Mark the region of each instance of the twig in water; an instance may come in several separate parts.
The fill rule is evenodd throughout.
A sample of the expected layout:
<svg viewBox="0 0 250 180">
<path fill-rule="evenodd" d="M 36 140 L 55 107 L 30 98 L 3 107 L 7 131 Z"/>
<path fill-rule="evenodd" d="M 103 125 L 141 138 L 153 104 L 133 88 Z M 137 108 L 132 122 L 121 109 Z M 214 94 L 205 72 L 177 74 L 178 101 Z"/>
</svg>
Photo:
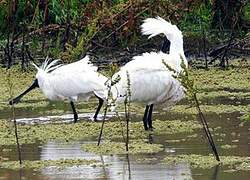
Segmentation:
<svg viewBox="0 0 250 180">
<path fill-rule="evenodd" d="M 210 131 L 208 125 L 204 116 L 200 108 L 199 102 L 198 101 L 197 96 L 195 93 L 193 97 L 194 99 L 196 104 L 196 108 L 198 112 L 199 116 L 200 119 L 203 126 L 203 128 L 205 132 L 209 142 L 211 146 L 217 161 L 221 161 L 220 160 L 216 147 L 214 142 Z"/>
<path fill-rule="evenodd" d="M 218 153 L 214 142 L 210 131 L 206 120 L 200 108 L 200 107 L 197 96 L 197 90 L 194 85 L 194 81 L 191 79 L 190 79 L 188 70 L 185 64 L 184 63 L 182 56 L 180 56 L 182 60 L 181 64 L 182 70 L 183 71 L 179 73 L 177 77 L 173 75 L 174 78 L 177 78 L 185 89 L 186 89 L 186 93 L 188 93 L 188 95 L 195 103 L 196 108 L 198 112 L 199 118 L 202 124 L 207 138 L 215 156 L 217 161 L 220 161 L 219 155 Z M 162 61 L 166 68 L 170 71 L 175 72 L 170 66 L 163 61 Z"/>
<path fill-rule="evenodd" d="M 115 79 L 113 79 L 113 76 L 117 70 L 117 67 L 115 65 L 111 64 L 110 70 L 110 74 L 111 78 L 106 83 L 107 88 L 108 86 L 108 91 L 106 103 L 104 110 L 104 114 L 101 127 L 100 133 L 98 139 L 98 144 L 97 144 L 99 147 L 101 140 L 101 138 L 103 133 L 104 125 L 105 121 L 108 108 L 112 104 L 109 104 L 109 99 L 111 98 L 112 100 L 111 95 L 111 90 L 112 86 L 116 84 L 118 81 L 119 83 L 120 78 L 119 76 Z M 110 85 L 109 83 L 110 81 Z"/>
<path fill-rule="evenodd" d="M 15 115 L 15 110 L 14 103 L 12 103 L 11 108 L 12 113 L 12 117 L 14 124 L 15 134 L 16 142 L 18 153 L 19 164 L 21 165 L 22 164 L 21 151 L 20 145 L 19 142 L 18 131 Z M 13 85 L 11 81 L 10 69 L 9 71 L 8 69 L 8 83 L 9 89 L 10 99 L 14 98 L 13 97 L 12 91 L 13 87 Z"/>
<path fill-rule="evenodd" d="M 130 85 L 131 87 L 130 79 L 128 71 L 126 72 L 127 78 L 127 91 L 125 100 L 124 105 L 125 103 L 125 111 L 126 127 L 126 137 L 127 135 L 126 142 L 126 151 L 130 150 L 129 149 L 128 145 L 129 143 L 129 128 L 130 112 L 130 100 L 131 94 Z"/>
</svg>

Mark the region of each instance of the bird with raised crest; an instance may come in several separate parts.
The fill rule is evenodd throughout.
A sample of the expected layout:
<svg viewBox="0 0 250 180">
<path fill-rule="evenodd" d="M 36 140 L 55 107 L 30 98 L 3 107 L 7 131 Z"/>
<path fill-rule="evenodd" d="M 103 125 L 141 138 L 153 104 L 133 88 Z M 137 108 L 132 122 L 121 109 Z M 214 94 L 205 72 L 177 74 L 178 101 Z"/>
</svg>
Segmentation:
<svg viewBox="0 0 250 180">
<path fill-rule="evenodd" d="M 106 86 L 104 85 L 108 78 L 97 72 L 97 68 L 91 63 L 88 55 L 82 59 L 78 61 L 65 65 L 59 62 L 60 60 L 52 60 L 47 57 L 43 64 L 39 67 L 33 63 L 32 63 L 37 70 L 36 77 L 31 86 L 17 97 L 9 101 L 10 106 L 11 105 L 19 102 L 23 96 L 32 90 L 36 88 L 40 88 L 46 97 L 51 100 L 69 100 L 73 111 L 74 117 L 74 122 L 77 122 L 78 116 L 74 103 L 76 101 L 87 101 L 93 94 L 97 97 L 99 101 L 99 105 L 93 118 L 95 121 L 105 99 L 106 90 Z"/>
</svg>

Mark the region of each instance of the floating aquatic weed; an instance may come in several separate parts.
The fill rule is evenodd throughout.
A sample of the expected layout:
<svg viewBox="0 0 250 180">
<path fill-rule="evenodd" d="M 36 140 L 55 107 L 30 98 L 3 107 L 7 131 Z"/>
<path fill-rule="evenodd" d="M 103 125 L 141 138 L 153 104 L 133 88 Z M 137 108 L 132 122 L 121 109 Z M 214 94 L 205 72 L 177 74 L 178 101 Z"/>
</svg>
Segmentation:
<svg viewBox="0 0 250 180">
<path fill-rule="evenodd" d="M 225 168 L 239 170 L 244 170 L 249 171 L 250 169 L 250 157 L 230 156 L 220 156 L 220 162 L 216 161 L 212 155 L 206 156 L 191 154 L 187 155 L 185 155 L 169 156 L 165 157 L 162 162 L 165 164 L 170 165 L 182 163 L 188 163 L 193 168 L 208 169 L 213 167 L 219 164 L 225 167 Z"/>
<path fill-rule="evenodd" d="M 39 142 L 41 143 L 49 141 L 49 140 L 66 142 L 70 141 L 87 139 L 97 137 L 99 131 L 100 125 L 99 123 L 95 123 L 88 121 L 82 121 L 75 124 L 46 124 L 24 125 L 20 125 L 19 129 L 20 129 L 19 135 L 21 144 L 31 144 Z M 155 120 L 155 130 L 154 134 L 167 134 L 190 133 L 195 132 L 193 131 L 202 127 L 197 122 L 193 121 L 183 121 L 177 120 L 171 121 L 167 120 L 163 121 L 159 120 Z M 0 145 L 11 145 L 15 144 L 14 136 L 10 133 L 10 129 L 9 127 L 11 122 L 4 120 L 0 120 L 0 129 L 1 127 L 0 136 Z M 121 126 L 119 121 L 107 121 L 105 126 L 113 131 L 104 131 L 105 135 L 105 139 L 116 139 L 122 138 L 122 132 Z M 134 123 L 132 119 L 130 126 L 130 139 L 144 139 L 148 137 L 148 133 L 145 131 L 141 125 L 141 122 L 135 122 Z"/>
<path fill-rule="evenodd" d="M 245 121 L 249 121 L 250 123 L 250 113 L 246 114 L 245 114 L 239 118 L 242 120 Z"/>
<path fill-rule="evenodd" d="M 241 112 L 249 112 L 250 110 L 250 105 L 245 105 L 247 106 L 241 105 L 228 105 L 219 104 L 215 105 L 201 105 L 200 107 L 205 110 L 206 113 L 213 113 L 220 114 L 224 113 Z M 191 114 L 195 114 L 197 113 L 195 107 L 191 107 L 187 105 L 177 105 L 170 110 L 173 112 L 180 113 Z"/>
<path fill-rule="evenodd" d="M 100 161 L 95 160 L 77 159 L 62 159 L 58 160 L 47 160 L 31 161 L 27 160 L 23 161 L 21 168 L 18 161 L 12 161 L 2 162 L 0 165 L 1 168 L 12 169 L 21 169 L 19 168 L 26 169 L 40 170 L 42 169 L 53 166 L 61 169 L 62 168 L 75 166 L 86 165 L 95 165 L 100 163 Z"/>
<path fill-rule="evenodd" d="M 221 148 L 224 149 L 228 149 L 237 148 L 238 146 L 237 145 L 233 145 L 225 144 L 226 145 L 221 145 Z"/>
<path fill-rule="evenodd" d="M 154 123 L 154 127 L 156 130 L 155 134 L 169 134 L 184 133 L 190 133 L 194 132 L 195 129 L 199 129 L 203 127 L 196 121 L 183 121 L 179 120 L 167 121 L 162 121 L 157 119 Z"/>
<path fill-rule="evenodd" d="M 98 154 L 125 154 L 129 153 L 130 154 L 153 153 L 157 153 L 161 151 L 163 151 L 163 145 L 159 144 L 149 144 L 144 142 L 138 141 L 132 141 L 130 142 L 128 151 L 127 151 L 124 143 L 120 142 L 113 142 L 107 141 L 100 144 L 102 145 L 96 146 L 96 144 L 85 144 L 81 147 L 84 151 L 93 153 Z"/>
<path fill-rule="evenodd" d="M 178 143 L 182 141 L 179 139 L 168 139 L 170 140 L 166 140 L 165 142 L 170 143 Z"/>
<path fill-rule="evenodd" d="M 46 142 L 50 140 L 64 141 L 75 140 L 81 140 L 87 138 L 93 137 L 94 135 L 95 137 L 98 132 L 99 126 L 99 124 L 90 122 L 79 122 L 81 123 L 73 124 L 46 124 L 28 125 L 24 125 L 20 126 L 20 143 L 23 144 L 30 144 L 38 142 Z M 1 129 L 0 134 L 0 145 L 10 145 L 15 144 L 15 140 L 13 135 L 9 133 L 8 124 L 11 123 L 4 120 L 0 120 L 0 126 L 5 127 Z"/>
</svg>

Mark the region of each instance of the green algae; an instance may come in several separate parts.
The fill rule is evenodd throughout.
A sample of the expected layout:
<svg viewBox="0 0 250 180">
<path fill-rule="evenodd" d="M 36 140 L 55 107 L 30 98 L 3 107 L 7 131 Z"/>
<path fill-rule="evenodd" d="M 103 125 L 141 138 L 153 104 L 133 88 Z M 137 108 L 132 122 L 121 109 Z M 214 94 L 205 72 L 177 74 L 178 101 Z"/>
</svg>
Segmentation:
<svg viewBox="0 0 250 180">
<path fill-rule="evenodd" d="M 99 161 L 95 160 L 77 159 L 61 159 L 59 160 L 44 160 L 30 161 L 28 160 L 22 161 L 22 165 L 19 164 L 19 161 L 11 161 L 3 162 L 0 164 L 0 168 L 13 169 L 13 170 L 22 169 L 28 169 L 39 170 L 50 167 L 54 167 L 62 169 L 68 167 L 86 165 L 95 165 L 100 163 Z"/>
<path fill-rule="evenodd" d="M 230 169 L 238 170 L 242 170 L 249 171 L 250 169 L 250 157 L 230 156 L 220 156 L 221 161 L 219 162 L 215 160 L 214 156 L 210 155 L 209 156 L 205 156 L 199 155 L 192 154 L 188 155 L 184 155 L 170 156 L 165 157 L 162 162 L 165 164 L 170 165 L 182 163 L 187 163 L 193 168 L 208 169 L 213 167 L 217 165 L 220 165 Z"/>
<path fill-rule="evenodd" d="M 250 72 L 249 67 L 248 69 L 246 65 L 246 68 L 228 68 L 227 70 L 223 70 L 216 68 L 211 68 L 207 71 L 202 70 L 204 69 L 199 69 L 193 70 L 189 73 L 195 78 L 196 84 L 199 89 L 203 89 L 207 90 L 212 89 L 221 89 L 225 88 L 234 89 L 245 89 L 249 91 Z"/>
<path fill-rule="evenodd" d="M 213 113 L 220 114 L 224 113 L 241 112 L 246 113 L 250 111 L 250 105 L 245 105 L 247 106 L 241 105 L 230 105 L 219 104 L 215 105 L 202 105 L 200 106 L 203 112 L 208 113 Z M 190 114 L 197 114 L 197 111 L 195 107 L 191 107 L 188 105 L 175 105 L 171 110 L 171 112 L 179 113 Z"/>
<path fill-rule="evenodd" d="M 249 121 L 250 123 L 250 113 L 246 114 L 243 115 L 243 117 L 242 115 L 240 119 L 244 121 Z"/>
<path fill-rule="evenodd" d="M 19 136 L 20 144 L 30 144 L 38 142 L 46 142 L 50 140 L 55 140 L 62 141 L 66 142 L 72 140 L 78 140 L 91 137 L 96 135 L 99 131 L 99 124 L 97 124 L 89 122 L 80 122 L 82 123 L 70 124 L 52 124 L 40 125 L 42 124 L 34 125 L 19 125 L 18 128 L 18 132 Z M 11 145 L 15 144 L 14 131 L 12 125 L 12 123 L 8 122 L 2 120 L 1 122 L 0 120 L 0 129 L 1 127 L 0 136 L 0 145 Z"/>
<path fill-rule="evenodd" d="M 88 139 L 97 137 L 100 131 L 101 123 L 97 123 L 89 121 L 82 121 L 75 124 L 47 124 L 25 125 L 18 125 L 18 132 L 19 136 L 20 144 L 30 144 L 38 142 L 42 143 L 50 140 L 66 142 L 70 141 Z M 198 122 L 194 121 L 182 121 L 178 120 L 170 121 L 165 121 L 155 120 L 154 125 L 155 129 L 153 133 L 158 134 L 167 134 L 188 133 L 192 132 L 196 129 L 201 128 Z M 123 134 L 125 131 L 125 123 L 118 121 L 110 121 L 105 123 L 104 135 L 105 139 L 111 139 L 123 138 Z M 0 120 L 0 145 L 14 145 L 15 141 L 13 125 L 10 121 Z M 143 139 L 148 137 L 148 133 L 144 130 L 141 122 L 130 122 L 130 138 L 135 139 Z"/>
<path fill-rule="evenodd" d="M 105 141 L 98 146 L 95 144 L 86 144 L 82 145 L 82 149 L 87 152 L 89 152 L 97 154 L 133 154 L 152 153 L 157 153 L 161 151 L 163 151 L 163 145 L 159 144 L 149 144 L 144 142 L 138 141 L 133 141 L 129 143 L 129 151 L 126 151 L 125 143 L 119 142 L 115 142 Z"/>
<path fill-rule="evenodd" d="M 233 145 L 225 144 L 226 145 L 221 145 L 221 148 L 224 149 L 231 149 L 239 147 L 237 145 Z"/>
<path fill-rule="evenodd" d="M 217 89 L 213 89 L 215 90 L 205 91 L 203 90 L 198 93 L 198 99 L 202 102 L 208 100 L 216 100 L 218 98 L 232 100 L 236 100 L 240 102 L 241 101 L 246 99 L 250 96 L 250 90 L 248 90 L 249 92 L 240 92 L 242 91 L 232 92 L 228 91 L 221 89 L 223 90 Z"/>
<path fill-rule="evenodd" d="M 171 134 L 188 133 L 192 133 L 197 129 L 203 128 L 202 127 L 198 122 L 194 121 L 183 121 L 177 120 L 167 121 L 155 120 L 154 123 L 155 133 L 158 134 Z"/>
</svg>

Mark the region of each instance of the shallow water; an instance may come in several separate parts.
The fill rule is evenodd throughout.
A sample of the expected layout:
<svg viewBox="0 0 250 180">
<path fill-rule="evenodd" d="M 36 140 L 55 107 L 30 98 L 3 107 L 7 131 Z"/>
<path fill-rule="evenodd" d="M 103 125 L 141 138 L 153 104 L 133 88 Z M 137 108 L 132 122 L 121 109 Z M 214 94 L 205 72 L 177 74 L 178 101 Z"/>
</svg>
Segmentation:
<svg viewBox="0 0 250 180">
<path fill-rule="evenodd" d="M 161 160 L 168 155 L 187 154 L 194 154 L 207 155 L 211 153 L 202 129 L 201 129 L 192 134 L 185 134 L 185 133 L 166 136 L 167 135 L 157 135 L 153 132 L 149 134 L 148 143 L 158 143 L 164 145 L 164 150 L 158 153 L 130 155 L 98 155 L 85 152 L 80 146 L 89 143 L 97 143 L 92 138 L 87 141 L 76 141 L 65 144 L 51 141 L 44 144 L 22 145 L 22 158 L 25 160 L 56 160 L 64 158 L 69 159 L 75 158 L 80 159 L 97 160 L 101 162 L 103 166 L 88 166 L 84 165 L 68 167 L 60 169 L 53 167 L 48 167 L 39 171 L 31 170 L 18 170 L 0 169 L 0 179 L 160 179 L 173 179 L 177 180 L 186 179 L 203 179 L 214 180 L 221 179 L 232 180 L 239 178 L 242 180 L 248 180 L 250 176 L 250 171 L 229 171 L 219 165 L 209 169 L 192 169 L 188 163 L 179 163 L 175 165 L 165 165 L 161 163 Z M 242 123 L 239 118 L 242 115 L 238 112 L 226 114 L 219 114 L 211 113 L 206 115 L 210 127 L 214 129 L 212 133 L 214 137 L 220 155 L 235 156 L 250 156 L 250 128 L 249 123 Z M 72 115 L 67 114 L 62 116 L 46 116 L 35 118 L 22 118 L 16 119 L 20 123 L 48 123 L 52 118 L 70 123 Z M 14 146 L 4 146 L 0 148 L 0 156 L 13 160 L 17 160 L 17 154 Z M 180 114 L 167 113 L 160 108 L 155 109 L 154 118 L 162 120 L 167 116 L 168 118 L 184 117 Z M 93 115 L 89 113 L 80 114 L 81 120 L 90 120 Z M 138 121 L 142 118 L 141 114 L 135 115 L 134 113 L 133 118 Z M 233 148 L 222 148 L 222 145 L 237 145 Z M 3 152 L 3 148 L 12 149 L 12 151 Z M 28 117 L 33 116 L 30 113 Z"/>
</svg>

